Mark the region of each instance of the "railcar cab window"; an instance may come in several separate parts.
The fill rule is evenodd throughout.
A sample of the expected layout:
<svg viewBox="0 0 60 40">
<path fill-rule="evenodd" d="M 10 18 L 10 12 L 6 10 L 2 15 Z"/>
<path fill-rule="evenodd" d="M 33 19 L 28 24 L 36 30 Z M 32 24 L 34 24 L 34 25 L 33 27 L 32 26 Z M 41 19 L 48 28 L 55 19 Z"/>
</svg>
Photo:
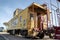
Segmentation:
<svg viewBox="0 0 60 40">
<path fill-rule="evenodd" d="M 18 23 L 18 19 L 15 19 L 12 23 L 11 21 L 12 25 L 12 26 L 16 26 Z"/>
<path fill-rule="evenodd" d="M 23 20 L 23 26 L 27 25 L 26 24 L 26 20 Z"/>
<path fill-rule="evenodd" d="M 33 14 L 30 14 L 30 20 L 31 18 L 32 16 L 33 18 Z"/>
<path fill-rule="evenodd" d="M 20 16 L 20 23 L 22 20 L 22 16 Z"/>
</svg>

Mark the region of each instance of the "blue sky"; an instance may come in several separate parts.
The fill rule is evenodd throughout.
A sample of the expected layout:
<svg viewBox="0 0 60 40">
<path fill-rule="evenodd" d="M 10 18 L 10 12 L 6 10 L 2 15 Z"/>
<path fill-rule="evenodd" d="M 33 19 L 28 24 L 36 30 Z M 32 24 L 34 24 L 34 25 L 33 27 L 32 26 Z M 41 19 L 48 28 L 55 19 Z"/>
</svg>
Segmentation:
<svg viewBox="0 0 60 40">
<path fill-rule="evenodd" d="M 8 22 L 13 16 L 13 13 L 16 8 L 20 8 L 23 9 L 27 7 L 32 3 L 35 2 L 39 4 L 42 4 L 47 2 L 50 7 L 50 3 L 49 5 L 50 1 L 51 0 L 0 0 L 0 27 L 2 27 L 6 28 L 7 27 L 3 25 L 4 22 Z M 55 2 L 55 0 L 52 0 L 53 5 Z M 55 3 L 55 5 L 56 5 L 56 4 Z"/>
</svg>

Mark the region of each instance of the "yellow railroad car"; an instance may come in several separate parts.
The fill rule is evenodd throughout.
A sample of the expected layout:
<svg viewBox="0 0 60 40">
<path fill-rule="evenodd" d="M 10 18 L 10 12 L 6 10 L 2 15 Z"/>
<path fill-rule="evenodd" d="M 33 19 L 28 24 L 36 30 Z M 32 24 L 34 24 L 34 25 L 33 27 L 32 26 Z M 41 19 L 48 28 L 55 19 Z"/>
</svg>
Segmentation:
<svg viewBox="0 0 60 40">
<path fill-rule="evenodd" d="M 14 11 L 14 14 L 12 19 L 7 22 L 3 23 L 7 26 L 7 32 L 9 32 L 11 34 L 20 34 L 24 36 L 29 36 L 36 37 L 38 34 L 38 37 L 43 38 L 44 36 L 44 31 L 48 29 L 48 22 L 50 22 L 50 12 L 48 8 L 47 9 L 47 5 L 44 4 L 42 5 L 36 3 L 32 3 L 32 4 L 23 10 L 17 9 Z"/>
</svg>

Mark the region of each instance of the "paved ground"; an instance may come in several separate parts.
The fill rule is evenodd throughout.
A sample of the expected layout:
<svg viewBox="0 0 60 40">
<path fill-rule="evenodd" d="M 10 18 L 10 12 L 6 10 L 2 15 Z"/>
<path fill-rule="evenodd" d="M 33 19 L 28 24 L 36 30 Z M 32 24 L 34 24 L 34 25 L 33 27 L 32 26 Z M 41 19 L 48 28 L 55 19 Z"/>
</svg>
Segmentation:
<svg viewBox="0 0 60 40">
<path fill-rule="evenodd" d="M 5 40 L 5 38 L 4 37 L 0 35 L 0 40 Z"/>
<path fill-rule="evenodd" d="M 42 39 L 37 39 L 25 38 L 21 36 L 17 36 L 9 35 L 8 33 L 4 32 L 1 33 L 0 31 L 0 40 L 54 40 L 52 39 L 51 39 L 47 36 L 46 36 Z"/>
</svg>

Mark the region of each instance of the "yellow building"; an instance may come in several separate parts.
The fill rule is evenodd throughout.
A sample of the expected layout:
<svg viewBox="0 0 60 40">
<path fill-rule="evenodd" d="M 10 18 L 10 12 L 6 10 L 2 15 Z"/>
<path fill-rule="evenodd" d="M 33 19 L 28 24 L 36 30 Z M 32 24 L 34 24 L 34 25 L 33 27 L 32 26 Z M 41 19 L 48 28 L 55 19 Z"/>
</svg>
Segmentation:
<svg viewBox="0 0 60 40">
<path fill-rule="evenodd" d="M 15 32 L 15 33 L 19 33 L 21 30 L 27 30 L 27 31 L 29 35 L 32 34 L 32 30 L 35 28 L 40 28 L 40 30 L 44 29 L 42 30 L 47 30 L 48 24 L 47 20 L 50 21 L 50 13 L 46 5 L 45 4 L 41 5 L 36 3 L 32 3 L 32 4 L 23 10 L 18 11 L 20 10 L 18 9 L 16 9 L 14 13 L 13 18 L 6 23 L 3 23 L 8 27 L 7 30 L 8 32 L 12 32 L 11 31 L 14 33 Z M 43 25 L 42 26 L 42 24 L 43 24 Z M 22 32 L 23 32 L 24 31 L 22 31 Z M 13 30 L 14 30 L 14 31 L 13 31 Z"/>
</svg>

